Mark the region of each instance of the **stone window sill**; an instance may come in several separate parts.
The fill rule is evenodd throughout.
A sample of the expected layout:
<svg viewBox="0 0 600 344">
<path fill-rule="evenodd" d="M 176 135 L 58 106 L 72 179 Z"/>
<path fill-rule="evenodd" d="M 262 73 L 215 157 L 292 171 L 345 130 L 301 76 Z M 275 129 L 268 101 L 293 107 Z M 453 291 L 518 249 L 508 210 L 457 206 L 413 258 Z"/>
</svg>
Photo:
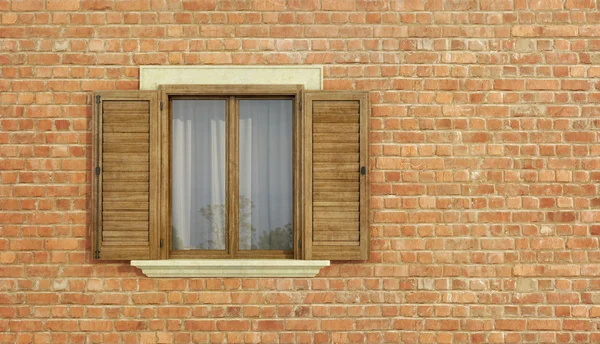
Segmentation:
<svg viewBox="0 0 600 344">
<path fill-rule="evenodd" d="M 313 277 L 317 275 L 321 268 L 331 265 L 329 260 L 303 260 L 281 259 L 249 259 L 245 260 L 231 259 L 174 259 L 172 260 L 132 260 L 131 265 L 141 269 L 144 274 L 148 277 L 186 277 L 190 278 L 197 277 Z"/>
</svg>

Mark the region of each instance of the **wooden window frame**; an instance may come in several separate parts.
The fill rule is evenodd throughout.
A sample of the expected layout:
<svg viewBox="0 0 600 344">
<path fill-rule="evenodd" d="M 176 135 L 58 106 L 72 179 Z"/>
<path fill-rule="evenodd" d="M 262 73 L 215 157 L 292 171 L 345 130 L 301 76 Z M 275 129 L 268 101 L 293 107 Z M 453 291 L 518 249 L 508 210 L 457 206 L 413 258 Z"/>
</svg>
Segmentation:
<svg viewBox="0 0 600 344">
<path fill-rule="evenodd" d="M 303 153 L 303 127 L 302 100 L 303 85 L 161 85 L 158 90 L 161 105 L 159 134 L 161 143 L 160 190 L 160 225 L 159 236 L 160 240 L 159 255 L 161 259 L 302 259 L 302 248 L 301 244 L 303 223 L 303 211 L 302 192 L 305 179 Z M 238 230 L 229 231 L 238 228 L 238 198 L 229 195 L 239 196 L 239 99 L 293 99 L 293 123 L 292 160 L 293 182 L 293 252 L 278 250 L 239 250 Z M 172 244 L 172 159 L 171 155 L 172 147 L 172 122 L 171 103 L 172 99 L 226 99 L 226 183 L 225 188 L 227 202 L 226 207 L 226 247 L 225 251 L 209 250 L 171 250 Z"/>
</svg>

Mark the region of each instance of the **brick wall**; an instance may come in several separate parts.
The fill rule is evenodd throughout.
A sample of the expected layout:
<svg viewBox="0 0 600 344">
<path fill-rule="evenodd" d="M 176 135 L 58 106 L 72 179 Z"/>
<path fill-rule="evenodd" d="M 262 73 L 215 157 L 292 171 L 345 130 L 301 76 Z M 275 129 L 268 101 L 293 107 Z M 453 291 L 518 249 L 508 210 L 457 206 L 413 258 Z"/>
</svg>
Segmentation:
<svg viewBox="0 0 600 344">
<path fill-rule="evenodd" d="M 0 0 L 0 343 L 202 343 L 211 342 L 252 343 L 359 343 L 600 342 L 600 220 L 598 128 L 600 124 L 600 0 L 216 0 L 198 1 L 154 0 Z M 95 263 L 90 256 L 91 90 L 137 89 L 140 64 L 324 64 L 324 89 L 369 90 L 372 103 L 372 255 L 365 264 L 335 264 L 313 279 L 148 279 L 126 263 Z"/>
</svg>

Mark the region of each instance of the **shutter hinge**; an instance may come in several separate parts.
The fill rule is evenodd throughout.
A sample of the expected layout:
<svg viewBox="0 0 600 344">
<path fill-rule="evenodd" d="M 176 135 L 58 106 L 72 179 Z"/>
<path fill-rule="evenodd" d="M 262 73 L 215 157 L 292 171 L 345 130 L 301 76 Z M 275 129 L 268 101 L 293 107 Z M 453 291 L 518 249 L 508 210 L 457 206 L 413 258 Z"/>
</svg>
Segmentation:
<svg viewBox="0 0 600 344">
<path fill-rule="evenodd" d="M 100 259 L 100 251 L 98 250 L 95 251 L 95 257 L 93 258 L 97 259 Z"/>
<path fill-rule="evenodd" d="M 97 95 L 96 98 L 96 104 L 100 104 L 100 95 Z"/>
<path fill-rule="evenodd" d="M 302 248 L 302 239 L 300 239 L 299 242 L 299 248 Z"/>
<path fill-rule="evenodd" d="M 164 244 L 164 240 L 162 239 L 160 239 L 160 248 L 163 248 Z"/>
<path fill-rule="evenodd" d="M 365 175 L 366 173 L 366 168 L 367 167 L 363 166 L 361 167 L 361 171 L 360 171 L 362 175 Z"/>
<path fill-rule="evenodd" d="M 99 176 L 101 171 L 100 167 L 96 167 L 95 170 L 96 177 L 97 176 Z"/>
<path fill-rule="evenodd" d="M 302 106 L 303 102 L 302 99 L 299 103 L 299 110 L 302 111 L 303 105 Z"/>
<path fill-rule="evenodd" d="M 162 112 L 163 108 L 163 101 L 161 101 L 160 104 L 160 109 Z"/>
</svg>

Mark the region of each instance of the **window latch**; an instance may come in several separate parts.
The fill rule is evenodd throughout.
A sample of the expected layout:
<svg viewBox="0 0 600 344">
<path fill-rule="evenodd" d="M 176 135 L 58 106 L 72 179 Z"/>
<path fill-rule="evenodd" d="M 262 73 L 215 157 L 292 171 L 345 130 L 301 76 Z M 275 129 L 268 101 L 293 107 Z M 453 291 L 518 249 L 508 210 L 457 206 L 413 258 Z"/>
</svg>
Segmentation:
<svg viewBox="0 0 600 344">
<path fill-rule="evenodd" d="M 364 166 L 362 166 L 360 171 L 362 175 L 366 175 L 366 167 Z"/>
<path fill-rule="evenodd" d="M 160 248 L 163 248 L 164 244 L 164 243 L 163 239 L 160 239 Z"/>
</svg>

